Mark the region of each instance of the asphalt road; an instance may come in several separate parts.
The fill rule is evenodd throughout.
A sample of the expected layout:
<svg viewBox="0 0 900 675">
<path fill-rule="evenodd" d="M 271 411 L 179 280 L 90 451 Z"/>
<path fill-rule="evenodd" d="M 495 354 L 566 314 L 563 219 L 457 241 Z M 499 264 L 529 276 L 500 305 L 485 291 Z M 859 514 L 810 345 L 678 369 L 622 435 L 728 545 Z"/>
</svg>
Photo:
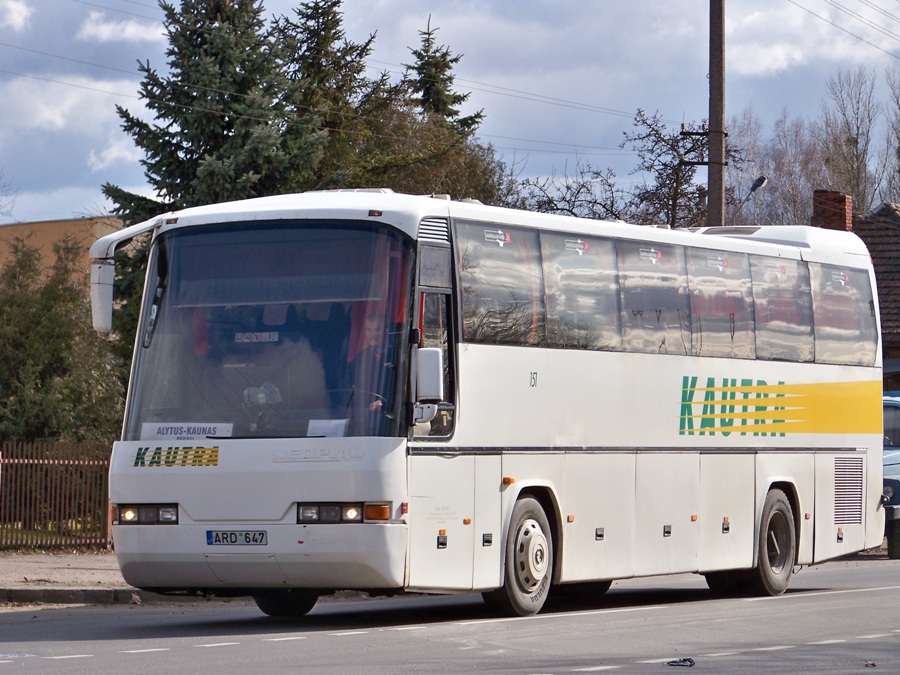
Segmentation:
<svg viewBox="0 0 900 675">
<path fill-rule="evenodd" d="M 855 559 L 806 569 L 796 576 L 788 593 L 778 598 L 717 599 L 710 595 L 701 577 L 687 575 L 617 582 L 603 600 L 592 607 L 555 601 L 539 616 L 501 620 L 488 614 L 478 595 L 321 602 L 307 618 L 279 621 L 262 615 L 251 602 L 241 600 L 97 607 L 23 607 L 0 612 L 0 671 L 89 673 L 194 672 L 440 673 L 453 672 L 566 673 L 578 672 L 667 673 L 686 671 L 687 666 L 667 665 L 680 659 L 692 659 L 691 673 L 813 673 L 900 672 L 900 561 Z"/>
</svg>

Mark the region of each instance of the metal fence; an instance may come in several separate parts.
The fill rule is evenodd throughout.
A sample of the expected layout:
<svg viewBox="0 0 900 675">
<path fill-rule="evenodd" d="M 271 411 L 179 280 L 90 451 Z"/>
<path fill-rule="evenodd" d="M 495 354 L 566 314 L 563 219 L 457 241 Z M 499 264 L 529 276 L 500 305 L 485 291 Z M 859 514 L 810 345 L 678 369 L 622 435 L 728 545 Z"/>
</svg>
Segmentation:
<svg viewBox="0 0 900 675">
<path fill-rule="evenodd" d="M 108 493 L 109 446 L 4 442 L 0 451 L 0 549 L 39 549 L 73 547 L 105 550 L 111 548 L 111 540 Z"/>
</svg>

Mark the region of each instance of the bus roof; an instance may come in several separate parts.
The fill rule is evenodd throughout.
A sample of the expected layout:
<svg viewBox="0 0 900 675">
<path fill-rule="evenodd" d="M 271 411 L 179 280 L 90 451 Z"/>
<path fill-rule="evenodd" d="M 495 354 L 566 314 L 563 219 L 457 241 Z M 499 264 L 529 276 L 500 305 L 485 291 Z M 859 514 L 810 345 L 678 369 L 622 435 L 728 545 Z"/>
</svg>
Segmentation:
<svg viewBox="0 0 900 675">
<path fill-rule="evenodd" d="M 540 213 L 485 205 L 473 200 L 453 201 L 441 196 L 412 196 L 385 189 L 370 190 L 330 190 L 281 195 L 193 207 L 165 214 L 99 239 L 91 248 L 91 258 L 110 259 L 118 245 L 144 232 L 156 229 L 160 231 L 204 224 L 302 219 L 326 219 L 386 221 L 412 238 L 419 238 L 421 221 L 431 218 L 448 218 L 475 220 L 502 225 L 532 227 L 589 236 L 604 236 L 727 250 L 738 250 L 763 254 L 828 262 L 848 262 L 846 255 L 865 257 L 857 262 L 862 268 L 870 265 L 869 255 L 862 241 L 854 234 L 805 226 L 728 227 L 672 230 L 628 224 L 621 221 L 606 221 Z"/>
</svg>

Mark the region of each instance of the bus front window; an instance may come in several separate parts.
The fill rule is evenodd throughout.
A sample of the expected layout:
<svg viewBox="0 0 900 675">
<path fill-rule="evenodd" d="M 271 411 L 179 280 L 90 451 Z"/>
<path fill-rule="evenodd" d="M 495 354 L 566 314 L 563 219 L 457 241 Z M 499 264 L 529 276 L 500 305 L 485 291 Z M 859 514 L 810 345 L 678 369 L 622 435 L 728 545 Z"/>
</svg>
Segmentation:
<svg viewBox="0 0 900 675">
<path fill-rule="evenodd" d="M 302 224 L 240 225 L 178 229 L 165 234 L 155 242 L 138 340 L 125 429 L 125 440 L 195 440 L 210 437 L 295 437 L 361 435 L 401 435 L 407 344 L 411 246 L 399 236 L 366 224 L 306 222 Z"/>
</svg>

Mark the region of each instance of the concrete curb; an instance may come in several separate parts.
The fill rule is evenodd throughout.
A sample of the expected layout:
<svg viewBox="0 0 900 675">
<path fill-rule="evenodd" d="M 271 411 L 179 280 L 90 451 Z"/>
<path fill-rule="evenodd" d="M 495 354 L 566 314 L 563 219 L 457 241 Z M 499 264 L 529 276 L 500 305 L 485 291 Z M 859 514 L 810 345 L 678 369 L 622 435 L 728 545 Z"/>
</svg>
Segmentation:
<svg viewBox="0 0 900 675">
<path fill-rule="evenodd" d="M 188 595 L 165 595 L 147 592 L 136 589 L 88 589 L 46 588 L 40 589 L 19 588 L 15 589 L 0 589 L 0 603 L 17 604 L 84 604 L 101 605 L 124 604 L 141 604 L 147 602 L 171 602 L 202 601 L 206 599 L 202 596 Z"/>
</svg>

